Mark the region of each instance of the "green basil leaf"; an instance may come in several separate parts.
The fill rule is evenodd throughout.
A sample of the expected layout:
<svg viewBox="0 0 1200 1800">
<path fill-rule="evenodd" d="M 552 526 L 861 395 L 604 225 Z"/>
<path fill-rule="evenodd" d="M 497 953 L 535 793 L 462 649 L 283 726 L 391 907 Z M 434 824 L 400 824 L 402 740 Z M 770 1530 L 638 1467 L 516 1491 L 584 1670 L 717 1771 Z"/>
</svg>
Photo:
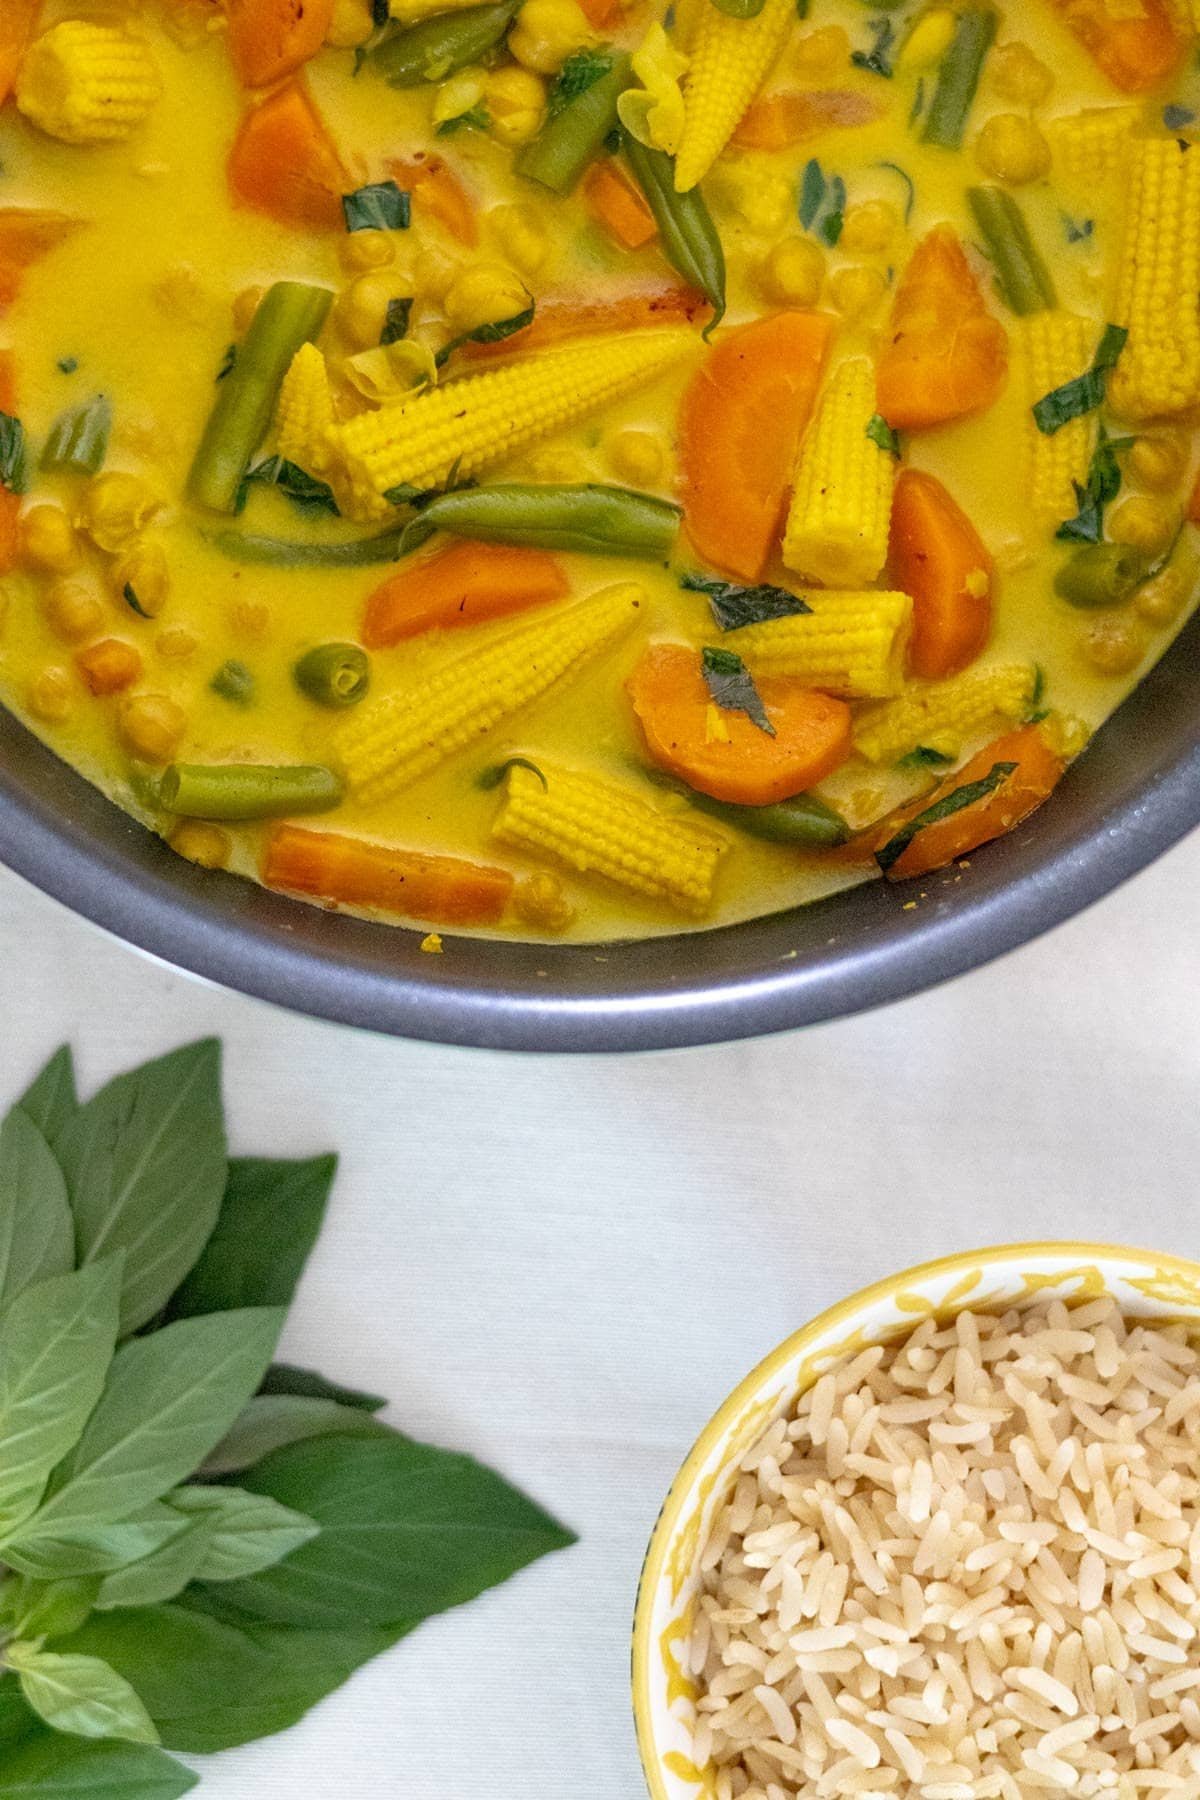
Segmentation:
<svg viewBox="0 0 1200 1800">
<path fill-rule="evenodd" d="M 68 1738 L 42 1732 L 37 1738 L 0 1757 L 0 1795 L 7 1800 L 178 1800 L 196 1786 L 199 1777 L 160 1751 L 146 1746 Z"/>
<path fill-rule="evenodd" d="M 249 470 L 243 478 L 236 499 L 236 510 L 240 512 L 245 503 L 249 487 L 254 484 L 277 487 L 301 512 L 328 513 L 340 517 L 340 508 L 329 484 L 313 476 L 295 463 L 276 455 L 265 460 Z"/>
<path fill-rule="evenodd" d="M 351 233 L 362 230 L 403 230 L 409 227 L 411 216 L 411 200 L 408 192 L 399 188 L 395 181 L 390 179 L 364 186 L 342 197 L 342 207 L 347 231 Z"/>
<path fill-rule="evenodd" d="M 494 791 L 505 781 L 510 770 L 515 767 L 523 768 L 537 777 L 544 791 L 548 791 L 548 782 L 542 770 L 531 759 L 520 756 L 506 758 L 503 762 L 489 765 L 482 769 L 475 778 L 475 786 L 482 791 Z"/>
<path fill-rule="evenodd" d="M 894 70 L 892 58 L 897 35 L 894 22 L 886 15 L 872 21 L 871 29 L 874 33 L 874 39 L 869 51 L 853 51 L 850 58 L 852 65 L 887 79 L 893 78 Z"/>
<path fill-rule="evenodd" d="M 259 1390 L 264 1395 L 291 1395 L 335 1401 L 339 1404 L 373 1413 L 382 1410 L 387 1404 L 386 1398 L 343 1386 L 315 1372 L 276 1362 L 268 1370 Z"/>
<path fill-rule="evenodd" d="M 140 1694 L 166 1745 L 179 1751 L 209 1753 L 237 1746 L 293 1725 L 314 1704 L 342 1684 L 355 1669 L 393 1644 L 406 1628 L 381 1629 L 359 1626 L 339 1631 L 308 1632 L 227 1617 L 217 1609 L 226 1587 L 190 1591 L 180 1601 L 159 1607 L 96 1614 L 69 1643 L 71 1649 L 99 1656 L 119 1670 Z M 216 1605 L 200 1597 L 217 1596 Z"/>
<path fill-rule="evenodd" d="M 132 1686 L 103 1660 L 92 1656 L 44 1651 L 19 1642 L 6 1645 L 6 1661 L 17 1672 L 24 1698 L 37 1714 L 56 1731 L 87 1738 L 115 1738 L 135 1743 L 157 1745 L 158 1734 L 146 1710 Z"/>
<path fill-rule="evenodd" d="M 14 1632 L 23 1638 L 52 1638 L 74 1633 L 83 1625 L 93 1609 L 101 1585 L 99 1576 L 86 1576 L 48 1582 L 21 1575 L 17 1580 L 13 1603 Z"/>
<path fill-rule="evenodd" d="M 702 653 L 702 672 L 712 701 L 723 710 L 743 713 L 762 731 L 772 737 L 776 735 L 749 670 L 738 654 L 721 648 L 705 647 Z"/>
<path fill-rule="evenodd" d="M 1012 762 L 997 762 L 984 777 L 951 790 L 910 820 L 876 853 L 876 861 L 884 873 L 896 863 L 921 831 L 987 798 L 998 789 L 1019 766 Z"/>
<path fill-rule="evenodd" d="M 897 459 L 901 456 L 901 445 L 899 435 L 880 414 L 875 413 L 869 421 L 866 430 L 868 439 Z"/>
<path fill-rule="evenodd" d="M 169 1317 L 184 1317 L 240 1307 L 289 1304 L 322 1225 L 337 1162 L 333 1155 L 292 1162 L 250 1158 L 232 1160 L 218 1222 L 198 1262 L 168 1306 Z"/>
<path fill-rule="evenodd" d="M 172 1599 L 196 1578 L 204 1557 L 211 1531 L 207 1522 L 198 1518 L 187 1522 L 185 1528 L 153 1554 L 113 1571 L 105 1577 L 96 1601 L 96 1609 L 103 1611 L 121 1607 L 151 1606 Z"/>
<path fill-rule="evenodd" d="M 154 1505 L 140 1510 L 128 1519 L 81 1527 L 61 1537 L 39 1536 L 24 1543 L 19 1535 L 4 1545 L 3 1558 L 15 1568 L 45 1581 L 109 1572 L 158 1553 L 165 1545 L 188 1530 L 187 1521 L 167 1507 Z"/>
<path fill-rule="evenodd" d="M 256 1389 L 268 1365 L 284 1316 L 282 1309 L 240 1309 L 177 1322 L 123 1345 L 113 1360 L 104 1391 L 76 1448 L 56 1473 L 53 1490 L 22 1534 L 22 1541 L 77 1535 L 78 1528 L 123 1518 L 188 1478 L 221 1439 Z"/>
<path fill-rule="evenodd" d="M 546 116 L 548 121 L 554 119 L 585 92 L 613 70 L 615 58 L 611 50 L 598 47 L 589 47 L 576 51 L 566 58 L 552 85 L 547 99 Z"/>
<path fill-rule="evenodd" d="M 390 298 L 387 304 L 384 324 L 381 331 L 380 344 L 384 347 L 407 337 L 414 300 L 412 296 Z"/>
<path fill-rule="evenodd" d="M 439 369 L 443 367 L 457 348 L 466 343 L 475 342 L 489 344 L 503 341 L 524 329 L 533 322 L 536 310 L 535 303 L 531 300 L 529 305 L 510 317 L 493 323 L 481 325 L 460 334 L 451 339 L 438 350 L 435 356 L 435 364 Z"/>
<path fill-rule="evenodd" d="M 245 1486 L 313 1517 L 321 1533 L 271 1570 L 220 1589 L 224 1604 L 261 1620 L 322 1629 L 412 1621 L 465 1602 L 545 1554 L 575 1541 L 570 1533 L 497 1474 L 467 1456 L 447 1452 L 388 1431 L 377 1435 L 317 1438 L 276 1452 L 242 1478 Z"/>
<path fill-rule="evenodd" d="M 219 1078 L 220 1048 L 214 1039 L 185 1047 L 114 1079 L 75 1114 L 64 1129 L 58 1147 L 75 1216 L 78 1259 L 86 1264 L 119 1248 L 128 1250 L 122 1297 L 122 1335 L 138 1329 L 157 1314 L 197 1260 L 217 1221 L 227 1173 Z"/>
<path fill-rule="evenodd" d="M 228 1475 L 251 1467 L 279 1448 L 317 1436 L 340 1434 L 370 1434 L 388 1429 L 358 1407 L 341 1405 L 334 1401 L 291 1395 L 261 1394 L 253 1398 L 225 1438 L 207 1458 L 201 1472 L 208 1477 Z"/>
<path fill-rule="evenodd" d="M 237 1487 L 190 1485 L 175 1490 L 167 1499 L 172 1508 L 209 1525 L 209 1536 L 196 1579 L 211 1582 L 226 1582 L 250 1576 L 272 1566 L 318 1534 L 320 1527 L 310 1518 L 267 1497 Z"/>
<path fill-rule="evenodd" d="M 29 1116 L 53 1148 L 69 1120 L 78 1109 L 72 1055 L 69 1046 L 63 1045 L 49 1060 L 18 1102 L 19 1108 Z"/>
<path fill-rule="evenodd" d="M 73 1271 L 75 1262 L 73 1225 L 63 1173 L 44 1135 L 22 1107 L 16 1107 L 0 1124 L 0 1314 L 32 1283 Z"/>
<path fill-rule="evenodd" d="M 44 1729 L 21 1695 L 19 1685 L 13 1674 L 0 1674 L 0 1769 L 6 1766 L 5 1759 L 15 1746 L 29 1739 L 31 1735 L 42 1735 Z"/>
<path fill-rule="evenodd" d="M 708 598 L 714 619 L 723 631 L 731 632 L 765 621 L 812 613 L 812 609 L 805 598 L 773 584 L 743 585 L 696 573 L 684 573 L 678 583 L 683 590 L 704 593 Z"/>
<path fill-rule="evenodd" d="M 102 1392 L 116 1341 L 122 1258 L 114 1256 L 87 1268 L 29 1286 L 8 1308 L 0 1322 L 0 1533 L 9 1533 L 35 1511 L 53 1469 L 77 1443 Z"/>
</svg>

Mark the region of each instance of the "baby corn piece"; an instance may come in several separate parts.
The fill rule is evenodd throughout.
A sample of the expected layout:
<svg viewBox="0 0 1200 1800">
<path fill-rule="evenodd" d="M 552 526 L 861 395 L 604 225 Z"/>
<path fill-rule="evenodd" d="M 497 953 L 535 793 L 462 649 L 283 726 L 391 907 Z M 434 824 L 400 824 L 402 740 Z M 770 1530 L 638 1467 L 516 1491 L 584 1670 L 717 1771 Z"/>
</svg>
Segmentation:
<svg viewBox="0 0 1200 1800">
<path fill-rule="evenodd" d="M 1096 414 L 1087 414 L 1071 420 L 1050 436 L 1038 428 L 1031 410 L 1025 414 L 1029 497 L 1037 519 L 1047 524 L 1072 517 L 1077 507 L 1074 483 L 1085 484 L 1096 436 Z M 1022 331 L 1026 379 L 1026 398 L 1030 410 L 1049 393 L 1086 372 L 1092 364 L 1097 336 L 1096 324 L 1059 310 L 1036 313 L 1023 322 Z"/>
<path fill-rule="evenodd" d="M 717 865 L 729 846 L 721 834 L 684 814 L 666 814 L 626 787 L 589 774 L 549 766 L 536 759 L 541 776 L 517 763 L 506 776 L 506 799 L 493 827 L 492 838 L 498 844 L 546 855 L 581 874 L 598 875 L 633 892 L 667 902 L 692 916 L 701 916 L 711 908 Z"/>
<path fill-rule="evenodd" d="M 1132 145 L 1127 217 L 1115 317 L 1130 333 L 1124 351 L 1108 382 L 1109 397 L 1117 410 L 1133 420 L 1178 413 L 1200 402 L 1200 170 L 1200 149 L 1188 148 L 1172 137 L 1138 141 Z"/>
<path fill-rule="evenodd" d="M 903 593 L 872 591 L 856 592 L 813 592 L 805 597 L 813 611 L 738 629 L 728 640 L 755 675 L 794 677 L 812 688 L 848 698 L 884 698 L 901 692 L 913 610 L 911 598 Z"/>
<path fill-rule="evenodd" d="M 921 746 L 955 757 L 966 743 L 984 731 L 997 716 L 1016 722 L 1028 713 L 1037 685 L 1037 671 L 1032 664 L 1019 664 L 972 671 L 946 681 L 913 688 L 886 704 L 866 710 L 858 719 L 854 735 L 855 749 L 873 763 L 893 763 Z"/>
<path fill-rule="evenodd" d="M 877 407 L 873 364 L 863 357 L 841 362 L 829 375 L 816 415 L 801 444 L 792 499 L 783 542 L 783 560 L 788 567 L 832 587 L 863 587 L 876 579 L 886 562 L 896 458 L 867 434 Z"/>
<path fill-rule="evenodd" d="M 1049 129 L 1056 170 L 1080 190 L 1081 195 L 1091 198 L 1122 176 L 1128 164 L 1133 130 L 1139 119 L 1140 109 L 1132 106 L 1103 106 L 1084 109 L 1052 120 Z"/>
<path fill-rule="evenodd" d="M 684 91 L 685 118 L 676 161 L 675 186 L 680 193 L 693 189 L 717 160 L 780 54 L 796 15 L 794 0 L 766 0 L 756 18 L 733 18 L 711 3 L 703 5 L 686 46 L 691 60 Z"/>
<path fill-rule="evenodd" d="M 312 343 L 304 343 L 294 356 L 281 384 L 275 418 L 278 454 L 314 475 L 320 475 L 330 462 L 329 430 L 334 421 L 333 401 L 325 359 L 321 351 Z"/>
<path fill-rule="evenodd" d="M 646 592 L 638 583 L 623 582 L 599 591 L 582 602 L 539 617 L 447 663 L 413 687 L 362 711 L 340 735 L 339 751 L 346 780 L 357 798 L 371 804 L 386 798 L 420 778 L 449 757 L 480 741 L 492 730 L 615 643 L 634 624 Z"/>
<path fill-rule="evenodd" d="M 22 61 L 15 86 L 19 110 L 44 132 L 65 142 L 79 145 L 126 139 L 141 125 L 160 97 L 161 87 L 157 66 L 145 42 L 122 30 L 77 19 L 66 19 L 36 39 Z"/>
<path fill-rule="evenodd" d="M 368 499 L 407 487 L 424 490 L 445 485 L 453 476 L 465 480 L 581 418 L 620 395 L 645 386 L 696 347 L 696 337 L 680 328 L 584 337 L 525 359 L 459 379 L 348 422 L 334 433 L 351 486 Z"/>
</svg>

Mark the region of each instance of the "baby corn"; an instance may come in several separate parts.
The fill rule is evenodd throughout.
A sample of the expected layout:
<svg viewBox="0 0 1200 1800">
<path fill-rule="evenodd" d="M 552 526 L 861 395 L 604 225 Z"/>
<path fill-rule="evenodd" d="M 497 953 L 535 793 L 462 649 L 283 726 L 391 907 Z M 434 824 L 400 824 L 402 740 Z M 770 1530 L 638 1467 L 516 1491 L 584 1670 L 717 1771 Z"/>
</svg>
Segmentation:
<svg viewBox="0 0 1200 1800">
<path fill-rule="evenodd" d="M 783 542 L 783 560 L 789 568 L 836 588 L 864 586 L 877 578 L 886 561 L 896 458 L 867 434 L 876 410 L 874 366 L 865 357 L 843 361 L 829 376 L 817 413 L 802 442 L 796 471 L 795 486 Z"/>
<path fill-rule="evenodd" d="M 294 356 L 282 383 L 276 409 L 275 422 L 278 454 L 314 475 L 321 474 L 330 461 L 329 430 L 334 421 L 333 402 L 325 359 L 321 351 L 312 343 L 304 343 Z"/>
<path fill-rule="evenodd" d="M 1031 410 L 1025 414 L 1029 497 L 1037 518 L 1046 523 L 1072 517 L 1077 507 L 1074 483 L 1085 484 L 1097 430 L 1094 413 L 1072 419 L 1050 436 L 1039 430 Z M 1092 322 L 1060 311 L 1043 311 L 1023 321 L 1027 403 L 1030 410 L 1046 395 L 1090 369 L 1098 330 Z"/>
<path fill-rule="evenodd" d="M 1090 199 L 1122 176 L 1128 164 L 1133 130 L 1139 118 L 1139 108 L 1130 106 L 1101 106 L 1087 109 L 1055 119 L 1049 127 L 1056 169 Z"/>
<path fill-rule="evenodd" d="M 700 917 L 711 908 L 717 865 L 728 847 L 724 836 L 683 814 L 665 814 L 628 788 L 591 775 L 546 765 L 538 758 L 539 774 L 518 764 L 507 773 L 505 801 L 492 830 L 493 841 L 505 846 L 542 853 L 583 874 L 598 875 L 633 892 L 664 901 L 689 914 Z"/>
<path fill-rule="evenodd" d="M 161 85 L 156 64 L 145 42 L 123 30 L 68 18 L 37 38 L 22 60 L 16 86 L 16 101 L 21 112 L 47 134 L 68 143 L 84 145 L 127 138 L 141 125 L 160 97 Z"/>
<path fill-rule="evenodd" d="M 894 700 L 862 713 L 856 725 L 854 739 L 857 751 L 873 763 L 893 763 L 921 746 L 955 758 L 966 743 L 984 731 L 997 716 L 1016 722 L 1028 714 L 1036 690 L 1037 670 L 1030 664 L 1019 664 L 974 671 L 948 680 L 907 691 Z"/>
<path fill-rule="evenodd" d="M 794 0 L 766 0 L 756 18 L 733 18 L 711 3 L 703 5 L 687 44 L 690 60 L 684 91 L 685 118 L 676 161 L 675 185 L 678 192 L 687 192 L 703 178 L 725 147 L 780 54 L 795 17 Z"/>
<path fill-rule="evenodd" d="M 899 693 L 904 682 L 904 664 L 912 617 L 912 600 L 904 593 L 871 591 L 857 592 L 813 592 L 806 597 L 813 611 L 746 627 L 730 635 L 729 642 L 755 675 L 794 677 L 811 687 L 849 698 L 883 698 Z"/>
<path fill-rule="evenodd" d="M 1109 382 L 1109 395 L 1116 409 L 1133 420 L 1178 413 L 1200 402 L 1200 195 L 1200 149 L 1189 148 L 1172 137 L 1139 141 L 1132 146 L 1127 222 L 1116 309 L 1116 322 L 1128 329 L 1128 341 Z"/>
</svg>

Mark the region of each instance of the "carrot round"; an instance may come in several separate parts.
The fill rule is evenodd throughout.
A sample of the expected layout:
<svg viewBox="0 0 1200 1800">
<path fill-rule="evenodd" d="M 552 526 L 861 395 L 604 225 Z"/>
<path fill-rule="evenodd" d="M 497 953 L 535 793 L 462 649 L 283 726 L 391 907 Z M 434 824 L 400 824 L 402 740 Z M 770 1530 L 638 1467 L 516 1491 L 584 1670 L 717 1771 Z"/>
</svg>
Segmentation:
<svg viewBox="0 0 1200 1800">
<path fill-rule="evenodd" d="M 1145 93 L 1157 88 L 1177 70 L 1186 54 L 1189 40 L 1177 28 L 1166 0 L 1138 0 L 1137 6 L 1118 7 L 1109 0 L 1051 0 L 1053 4 L 1080 43 L 1115 87 L 1127 93 Z"/>
<path fill-rule="evenodd" d="M 982 293 L 953 228 L 940 225 L 919 242 L 900 281 L 892 307 L 887 337 L 877 365 L 877 397 L 880 414 L 897 430 L 917 430 L 946 423 L 985 409 L 997 399 L 1007 375 L 1007 335 L 1002 325 L 987 310 Z"/>
<path fill-rule="evenodd" d="M 998 765 L 1015 764 L 1015 768 L 996 782 L 993 790 L 972 803 L 916 830 L 908 845 L 885 871 L 889 880 L 897 881 L 922 876 L 945 866 L 1015 828 L 1049 796 L 1064 772 L 1065 764 L 1035 724 L 1002 735 L 942 781 L 934 791 L 885 820 L 871 835 L 872 849 L 878 854 L 894 843 L 898 834 L 936 804 L 977 782 L 986 782 Z"/>
<path fill-rule="evenodd" d="M 406 159 L 388 159 L 387 170 L 402 189 L 410 193 L 419 224 L 422 214 L 428 214 L 464 247 L 473 248 L 478 244 L 479 230 L 474 203 L 457 176 L 440 156 L 432 152 L 418 151 Z"/>
<path fill-rule="evenodd" d="M 822 135 L 831 129 L 859 127 L 872 122 L 881 116 L 884 109 L 870 96 L 850 90 L 825 89 L 805 91 L 784 91 L 755 100 L 737 125 L 732 141 L 738 147 L 773 152 L 778 152 Z"/>
<path fill-rule="evenodd" d="M 373 908 L 424 921 L 463 926 L 494 925 L 502 918 L 514 888 L 514 877 L 506 870 L 447 856 L 436 856 L 344 835 L 285 825 L 274 828 L 267 841 L 261 876 L 267 886 L 287 892 L 305 894 L 335 902 Z"/>
<path fill-rule="evenodd" d="M 12 90 L 23 54 L 32 34 L 41 6 L 41 0 L 4 0 L 0 10 L 0 106 L 7 100 Z"/>
<path fill-rule="evenodd" d="M 248 88 L 267 87 L 295 72 L 322 48 L 333 15 L 333 0 L 225 0 L 229 46 L 240 82 Z"/>
<path fill-rule="evenodd" d="M 756 684 L 774 735 L 767 733 L 744 714 L 720 710 L 711 699 L 697 650 L 683 644 L 650 645 L 629 678 L 628 690 L 649 751 L 655 763 L 707 795 L 729 803 L 756 806 L 774 804 L 807 791 L 844 762 L 851 749 L 851 713 L 846 703 L 783 678 L 763 679 Z"/>
<path fill-rule="evenodd" d="M 384 648 L 433 628 L 452 629 L 471 625 L 565 597 L 570 587 L 562 564 L 544 550 L 484 543 L 464 539 L 401 567 L 367 598 L 361 638 L 367 649 Z"/>
<path fill-rule="evenodd" d="M 341 199 L 349 184 L 339 156 L 323 120 L 302 83 L 296 81 L 278 90 L 245 115 L 230 153 L 227 172 L 235 198 L 289 226 L 337 231 L 345 225 Z"/>
<path fill-rule="evenodd" d="M 636 250 L 651 242 L 657 234 L 657 226 L 653 215 L 643 196 L 614 160 L 609 158 L 593 165 L 584 178 L 583 189 L 588 208 L 594 219 L 625 249 Z"/>
<path fill-rule="evenodd" d="M 6 487 L 0 485 L 0 575 L 8 573 L 16 566 L 20 555 L 20 539 L 19 518 L 21 503 L 20 496 Z M 16 415 L 15 374 L 14 359 L 10 351 L 0 350 L 0 411 L 12 417 Z"/>
<path fill-rule="evenodd" d="M 905 469 L 898 478 L 892 509 L 888 570 L 897 589 L 913 597 L 914 613 L 908 665 L 913 673 L 927 679 L 943 678 L 959 671 L 975 659 L 985 646 L 991 626 L 994 562 L 969 518 L 938 479 L 923 471 Z"/>
<path fill-rule="evenodd" d="M 55 211 L 18 208 L 0 208 L 0 307 L 9 304 L 16 298 L 24 272 L 81 228 L 81 221 Z"/>
<path fill-rule="evenodd" d="M 747 583 L 761 579 L 777 540 L 799 439 L 810 417 L 834 330 L 830 317 L 817 313 L 786 310 L 720 335 L 685 392 L 679 423 L 685 519 L 689 536 L 701 556 L 715 567 Z"/>
<path fill-rule="evenodd" d="M 463 344 L 460 354 L 480 361 L 518 352 L 523 353 L 565 340 L 593 333 L 613 333 L 701 322 L 709 316 L 711 308 L 700 294 L 677 283 L 654 283 L 618 294 L 590 299 L 567 293 L 540 298 L 532 323 L 510 338 L 493 344 L 473 343 Z"/>
</svg>

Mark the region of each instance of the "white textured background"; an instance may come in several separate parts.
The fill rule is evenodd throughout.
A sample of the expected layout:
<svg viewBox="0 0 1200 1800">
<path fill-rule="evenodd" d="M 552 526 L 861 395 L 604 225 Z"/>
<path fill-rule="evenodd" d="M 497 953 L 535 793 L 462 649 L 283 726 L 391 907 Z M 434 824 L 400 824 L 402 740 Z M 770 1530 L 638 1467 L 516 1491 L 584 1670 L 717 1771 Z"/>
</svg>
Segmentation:
<svg viewBox="0 0 1200 1800">
<path fill-rule="evenodd" d="M 64 1037 L 74 1042 L 85 1092 L 116 1070 L 201 1033 L 223 1036 L 233 1144 L 242 1151 L 296 1155 L 336 1147 L 343 1158 L 331 1216 L 288 1326 L 286 1356 L 394 1399 L 388 1416 L 408 1431 L 488 1458 L 579 1531 L 582 1541 L 469 1607 L 429 1623 L 284 1736 L 207 1762 L 201 1792 L 211 1800 L 402 1800 L 642 1800 L 628 1704 L 628 1624 L 640 1559 L 661 1498 L 692 1439 L 731 1386 L 774 1344 L 828 1302 L 903 1265 L 963 1247 L 1016 1238 L 1090 1236 L 1200 1255 L 1195 1169 L 1200 1158 L 1200 837 L 1085 916 L 988 970 L 878 1014 L 752 1045 L 640 1058 L 519 1059 L 384 1040 L 305 1020 L 191 982 L 108 941 L 0 870 L 0 1001 L 10 1094 Z"/>
</svg>

